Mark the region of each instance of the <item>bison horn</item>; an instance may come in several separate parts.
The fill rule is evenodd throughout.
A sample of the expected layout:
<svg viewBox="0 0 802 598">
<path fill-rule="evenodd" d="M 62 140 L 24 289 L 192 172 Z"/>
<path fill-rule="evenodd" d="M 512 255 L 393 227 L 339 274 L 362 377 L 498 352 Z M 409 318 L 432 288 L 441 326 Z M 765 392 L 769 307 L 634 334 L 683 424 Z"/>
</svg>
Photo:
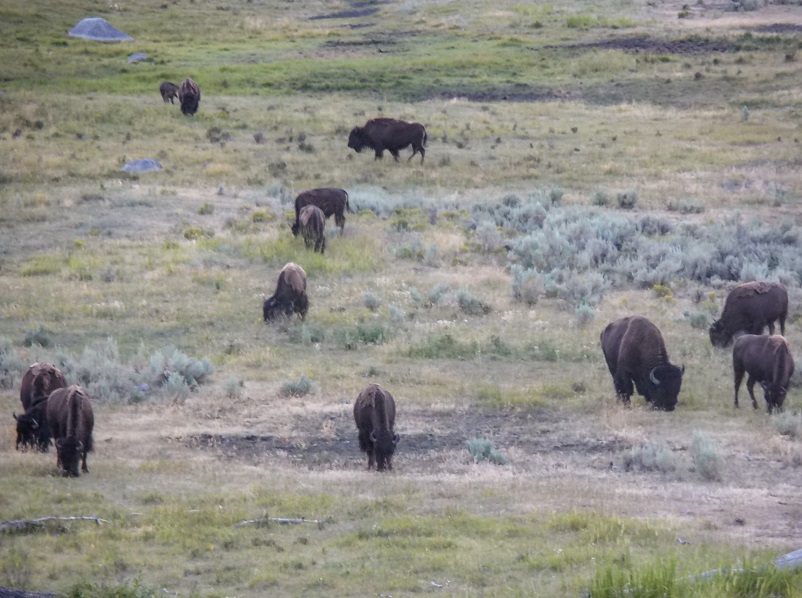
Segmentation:
<svg viewBox="0 0 802 598">
<path fill-rule="evenodd" d="M 649 378 L 652 383 L 657 386 L 659 386 L 660 382 L 656 377 L 654 373 L 656 368 L 654 368 L 650 371 L 649 376 Z"/>
<path fill-rule="evenodd" d="M 16 413 L 12 413 L 13 417 L 15 421 L 19 421 L 18 416 L 17 417 Z"/>
<path fill-rule="evenodd" d="M 680 369 L 681 375 L 683 375 L 685 371 L 685 367 L 684 364 L 683 364 Z"/>
<path fill-rule="evenodd" d="M 376 439 L 377 440 L 375 431 L 371 431 L 369 438 L 371 442 L 376 443 Z"/>
</svg>

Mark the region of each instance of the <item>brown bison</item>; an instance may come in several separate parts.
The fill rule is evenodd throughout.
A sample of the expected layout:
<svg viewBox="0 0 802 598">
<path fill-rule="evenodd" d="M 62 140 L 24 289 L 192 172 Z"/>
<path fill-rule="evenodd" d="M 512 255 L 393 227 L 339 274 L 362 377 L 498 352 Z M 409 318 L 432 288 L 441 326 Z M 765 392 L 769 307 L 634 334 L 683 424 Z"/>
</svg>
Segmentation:
<svg viewBox="0 0 802 598">
<path fill-rule="evenodd" d="M 325 240 L 324 231 L 326 218 L 321 209 L 313 205 L 307 205 L 302 208 L 299 219 L 301 233 L 307 248 L 314 246 L 314 251 L 323 254 L 325 250 Z"/>
<path fill-rule="evenodd" d="M 768 336 L 747 334 L 737 338 L 733 348 L 733 366 L 735 391 L 734 406 L 739 408 L 738 393 L 745 372 L 748 374 L 747 387 L 754 409 L 758 407 L 753 391 L 755 382 L 760 382 L 764 390 L 764 397 L 770 414 L 774 409 L 781 410 L 785 399 L 790 379 L 794 371 L 794 363 L 787 340 L 779 335 Z"/>
<path fill-rule="evenodd" d="M 375 462 L 378 471 L 392 468 L 391 460 L 400 436 L 394 432 L 395 414 L 395 404 L 393 396 L 379 384 L 371 384 L 358 395 L 354 405 L 354 419 L 359 432 L 358 436 L 360 449 L 368 454 L 368 469 L 372 468 Z"/>
<path fill-rule="evenodd" d="M 178 97 L 180 104 L 182 113 L 186 115 L 194 115 L 198 110 L 201 94 L 199 87 L 191 78 L 186 78 L 180 85 L 178 89 Z"/>
<path fill-rule="evenodd" d="M 779 283 L 761 282 L 747 282 L 737 286 L 728 294 L 721 317 L 710 326 L 709 333 L 711 344 L 716 347 L 724 348 L 731 343 L 735 334 L 739 332 L 761 335 L 767 324 L 771 335 L 775 332 L 774 321 L 779 320 L 781 334 L 784 335 L 784 329 L 788 308 L 788 296 L 785 287 Z"/>
<path fill-rule="evenodd" d="M 16 449 L 19 450 L 21 444 L 23 449 L 37 447 L 40 451 L 47 452 L 50 444 L 50 431 L 46 416 L 46 402 L 51 392 L 59 388 L 63 388 L 67 386 L 64 376 L 60 370 L 52 364 L 44 362 L 38 362 L 29 366 L 22 377 L 20 391 L 20 398 L 24 411 L 21 415 L 13 414 L 17 430 Z"/>
<path fill-rule="evenodd" d="M 263 307 L 263 317 L 265 322 L 275 319 L 278 315 L 283 314 L 289 317 L 294 313 L 298 313 L 303 321 L 308 309 L 308 299 L 306 293 L 306 276 L 302 267 L 291 262 L 284 266 L 280 273 L 275 292 L 271 297 L 264 300 Z"/>
<path fill-rule="evenodd" d="M 397 162 L 399 158 L 398 151 L 411 145 L 413 152 L 408 161 L 419 152 L 421 156 L 421 165 L 424 161 L 427 136 L 424 126 L 418 123 L 411 123 L 390 118 L 378 118 L 367 121 L 364 127 L 355 126 L 349 136 L 348 147 L 360 153 L 365 146 L 374 150 L 376 159 L 382 159 L 384 150 L 388 150 Z"/>
<path fill-rule="evenodd" d="M 338 188 L 317 188 L 301 192 L 295 199 L 295 221 L 292 227 L 293 235 L 297 236 L 300 231 L 300 213 L 303 208 L 308 205 L 314 205 L 321 209 L 325 218 L 335 215 L 335 224 L 340 227 L 341 231 L 344 229 L 345 219 L 345 211 L 349 209 L 348 198 L 348 194 L 345 190 Z"/>
<path fill-rule="evenodd" d="M 174 99 L 178 99 L 179 94 L 179 90 L 178 86 L 173 83 L 168 81 L 163 81 L 159 87 L 160 93 L 164 103 L 170 102 L 172 105 Z"/>
<path fill-rule="evenodd" d="M 633 380 L 638 393 L 657 408 L 673 412 L 681 386 L 684 367 L 678 367 L 670 363 L 663 338 L 658 328 L 650 320 L 640 316 L 631 316 L 616 320 L 608 325 L 600 335 L 601 346 L 619 398 L 626 404 L 630 403 L 630 398 L 633 393 Z"/>
<path fill-rule="evenodd" d="M 47 415 L 57 452 L 57 466 L 62 468 L 64 476 L 79 477 L 79 461 L 82 471 L 88 473 L 86 460 L 88 452 L 93 451 L 93 441 L 92 434 L 94 423 L 93 412 L 90 399 L 79 385 L 72 385 L 66 388 L 57 389 L 50 395 L 47 401 Z"/>
</svg>

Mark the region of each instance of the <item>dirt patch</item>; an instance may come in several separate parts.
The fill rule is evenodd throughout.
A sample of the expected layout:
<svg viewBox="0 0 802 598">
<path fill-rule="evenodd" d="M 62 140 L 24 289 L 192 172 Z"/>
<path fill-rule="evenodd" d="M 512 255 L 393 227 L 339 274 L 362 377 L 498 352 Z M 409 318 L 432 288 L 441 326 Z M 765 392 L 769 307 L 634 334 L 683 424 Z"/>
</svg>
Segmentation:
<svg viewBox="0 0 802 598">
<path fill-rule="evenodd" d="M 738 48 L 736 44 L 731 41 L 722 39 L 716 40 L 693 37 L 677 40 L 662 40 L 643 35 L 611 39 L 597 42 L 577 44 L 543 46 L 543 48 L 531 48 L 536 50 L 543 49 L 575 50 L 596 49 L 611 49 L 634 53 L 644 52 L 660 54 L 693 55 L 712 53 L 736 52 Z"/>
<path fill-rule="evenodd" d="M 802 32 L 802 25 L 786 23 L 776 23 L 769 25 L 764 25 L 750 28 L 750 31 L 761 33 L 772 33 L 776 34 L 783 33 L 795 33 Z"/>
</svg>

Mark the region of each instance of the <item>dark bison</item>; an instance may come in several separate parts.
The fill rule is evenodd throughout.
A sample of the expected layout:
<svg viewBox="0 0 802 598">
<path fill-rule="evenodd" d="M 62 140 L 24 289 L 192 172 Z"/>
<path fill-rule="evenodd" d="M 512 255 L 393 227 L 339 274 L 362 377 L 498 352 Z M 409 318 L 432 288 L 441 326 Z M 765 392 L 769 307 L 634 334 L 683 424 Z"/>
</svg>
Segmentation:
<svg viewBox="0 0 802 598">
<path fill-rule="evenodd" d="M 391 460 L 400 436 L 394 432 L 395 414 L 395 403 L 392 395 L 379 384 L 371 384 L 358 395 L 354 405 L 354 419 L 359 432 L 358 436 L 360 449 L 368 454 L 368 469 L 372 468 L 375 461 L 377 470 L 392 469 Z"/>
<path fill-rule="evenodd" d="M 302 267 L 291 262 L 284 266 L 280 273 L 275 292 L 271 297 L 264 300 L 263 309 L 263 317 L 266 322 L 274 319 L 282 313 L 288 317 L 297 312 L 303 320 L 308 309 L 308 299 L 306 293 L 306 276 Z"/>
<path fill-rule="evenodd" d="M 408 161 L 419 152 L 421 156 L 421 165 L 424 161 L 427 136 L 424 126 L 418 123 L 411 123 L 390 118 L 377 118 L 368 121 L 363 127 L 355 126 L 349 136 L 348 147 L 354 149 L 358 154 L 365 146 L 374 150 L 376 159 L 382 158 L 384 150 L 388 150 L 397 162 L 399 158 L 398 151 L 412 145 L 413 152 Z"/>
<path fill-rule="evenodd" d="M 178 99 L 179 94 L 179 90 L 178 86 L 173 83 L 168 81 L 165 81 L 161 83 L 159 90 L 164 103 L 170 102 L 172 105 L 174 99 Z"/>
<path fill-rule="evenodd" d="M 317 188 L 301 192 L 295 199 L 295 221 L 292 227 L 293 235 L 297 236 L 300 231 L 300 213 L 303 208 L 308 205 L 313 205 L 320 208 L 326 219 L 334 214 L 335 220 L 335 224 L 343 230 L 345 222 L 345 211 L 349 209 L 348 198 L 348 194 L 345 190 L 338 188 Z"/>
<path fill-rule="evenodd" d="M 22 377 L 20 391 L 20 400 L 25 411 L 22 415 L 13 414 L 16 423 L 17 433 L 16 448 L 36 447 L 44 453 L 48 450 L 50 443 L 50 431 L 46 416 L 46 402 L 51 392 L 57 389 L 66 387 L 67 383 L 61 371 L 54 365 L 44 362 L 38 362 L 29 366 Z"/>
<path fill-rule="evenodd" d="M 627 405 L 633 392 L 633 381 L 638 393 L 643 396 L 656 407 L 668 411 L 674 411 L 681 386 L 684 367 L 678 367 L 670 363 L 663 338 L 658 328 L 649 320 L 640 316 L 631 316 L 616 320 L 608 325 L 600 335 L 601 346 L 619 398 Z"/>
<path fill-rule="evenodd" d="M 794 371 L 794 363 L 787 340 L 779 335 L 768 336 L 747 334 L 737 338 L 733 348 L 733 366 L 735 391 L 734 406 L 739 408 L 738 395 L 744 373 L 748 373 L 747 387 L 754 409 L 758 407 L 753 391 L 755 382 L 760 382 L 764 390 L 764 397 L 770 414 L 774 409 L 781 410 L 785 399 L 790 379 Z"/>
<path fill-rule="evenodd" d="M 302 208 L 299 219 L 300 227 L 300 231 L 307 248 L 314 246 L 314 252 L 320 251 L 322 255 L 325 250 L 325 240 L 324 231 L 326 218 L 321 209 L 313 205 L 307 205 Z"/>
<path fill-rule="evenodd" d="M 710 326 L 709 333 L 712 346 L 723 348 L 731 343 L 735 334 L 739 332 L 761 335 L 767 324 L 771 335 L 775 332 L 774 321 L 779 320 L 780 330 L 783 335 L 788 308 L 788 296 L 785 287 L 779 283 L 761 282 L 747 282 L 737 286 L 728 294 L 721 317 Z"/>
<path fill-rule="evenodd" d="M 186 78 L 180 85 L 178 89 L 178 97 L 181 107 L 181 112 L 186 115 L 194 115 L 198 110 L 201 94 L 199 87 L 191 78 Z"/>
<path fill-rule="evenodd" d="M 47 415 L 57 452 L 57 466 L 62 467 L 64 476 L 79 477 L 79 461 L 82 471 L 88 473 L 86 460 L 88 452 L 93 450 L 93 441 L 92 434 L 94 423 L 93 412 L 90 399 L 79 385 L 72 385 L 66 388 L 57 389 L 50 395 L 47 401 Z"/>
</svg>

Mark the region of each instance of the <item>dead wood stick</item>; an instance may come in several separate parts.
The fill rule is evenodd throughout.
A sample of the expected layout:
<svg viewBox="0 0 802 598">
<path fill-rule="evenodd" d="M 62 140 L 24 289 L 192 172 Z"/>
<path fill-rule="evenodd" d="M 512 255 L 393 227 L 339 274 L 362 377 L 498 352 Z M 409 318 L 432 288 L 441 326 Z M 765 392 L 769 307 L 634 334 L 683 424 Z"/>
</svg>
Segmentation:
<svg viewBox="0 0 802 598">
<path fill-rule="evenodd" d="M 313 524 L 317 524 L 319 529 L 323 529 L 323 521 L 315 519 L 297 518 L 265 517 L 252 520 L 244 520 L 236 524 L 235 527 L 239 527 L 252 524 L 263 525 L 273 522 L 283 525 L 290 524 L 301 524 L 306 523 Z"/>
<path fill-rule="evenodd" d="M 109 522 L 96 516 L 49 516 L 30 520 L 16 520 L 0 522 L 0 531 L 18 531 L 41 527 L 46 523 L 52 521 L 94 521 L 96 524 L 107 523 Z"/>
</svg>

